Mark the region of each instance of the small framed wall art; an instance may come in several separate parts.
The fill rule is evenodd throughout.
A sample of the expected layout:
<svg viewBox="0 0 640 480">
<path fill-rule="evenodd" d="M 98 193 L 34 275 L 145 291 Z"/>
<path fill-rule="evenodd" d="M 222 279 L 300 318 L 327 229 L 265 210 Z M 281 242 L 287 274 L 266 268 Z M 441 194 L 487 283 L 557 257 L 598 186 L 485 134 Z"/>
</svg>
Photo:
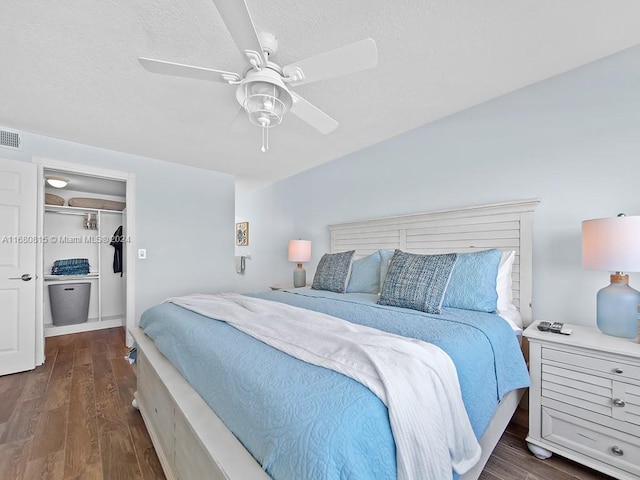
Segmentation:
<svg viewBox="0 0 640 480">
<path fill-rule="evenodd" d="M 235 224 L 236 230 L 236 246 L 249 246 L 249 222 L 241 222 Z"/>
</svg>

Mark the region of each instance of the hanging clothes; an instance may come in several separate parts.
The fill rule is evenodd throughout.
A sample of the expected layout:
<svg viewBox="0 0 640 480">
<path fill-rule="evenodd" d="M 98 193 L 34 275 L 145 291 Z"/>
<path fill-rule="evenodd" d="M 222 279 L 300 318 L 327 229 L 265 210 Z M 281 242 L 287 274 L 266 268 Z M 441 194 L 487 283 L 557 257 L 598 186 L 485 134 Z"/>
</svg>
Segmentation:
<svg viewBox="0 0 640 480">
<path fill-rule="evenodd" d="M 123 227 L 119 226 L 114 233 L 112 237 L 110 245 L 114 247 L 114 251 L 113 268 L 114 273 L 120 273 L 121 277 L 123 276 L 122 254 L 123 250 Z"/>
</svg>

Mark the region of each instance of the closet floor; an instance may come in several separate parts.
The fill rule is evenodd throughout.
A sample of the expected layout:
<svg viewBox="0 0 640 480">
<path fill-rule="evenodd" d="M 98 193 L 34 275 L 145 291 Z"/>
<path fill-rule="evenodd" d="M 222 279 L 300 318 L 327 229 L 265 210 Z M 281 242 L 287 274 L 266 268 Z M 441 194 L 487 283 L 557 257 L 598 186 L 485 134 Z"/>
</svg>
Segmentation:
<svg viewBox="0 0 640 480">
<path fill-rule="evenodd" d="M 125 344 L 123 327 L 47 338 L 45 343 L 46 363 L 32 371 L 0 377 L 0 478 L 16 480 L 33 478 L 102 480 L 165 479 L 140 413 L 131 406 L 136 384 L 134 368 L 123 358 L 128 350 Z"/>
</svg>

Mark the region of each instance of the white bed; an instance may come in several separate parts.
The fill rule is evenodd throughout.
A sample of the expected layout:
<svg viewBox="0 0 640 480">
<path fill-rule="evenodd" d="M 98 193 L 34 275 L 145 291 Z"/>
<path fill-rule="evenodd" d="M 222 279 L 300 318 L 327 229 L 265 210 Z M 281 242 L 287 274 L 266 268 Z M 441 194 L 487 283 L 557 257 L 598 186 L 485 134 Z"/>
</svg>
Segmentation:
<svg viewBox="0 0 640 480">
<path fill-rule="evenodd" d="M 160 352 L 140 328 L 132 331 L 138 346 L 138 390 L 135 398 L 149 431 L 167 478 L 202 478 L 239 480 L 269 478 L 258 464 L 182 376 Z M 514 303 L 518 307 L 525 326 L 531 321 L 532 222 L 533 212 L 539 200 L 530 200 L 471 207 L 343 224 L 330 226 L 332 252 L 356 249 L 356 256 L 365 256 L 380 248 L 391 249 L 396 248 L 413 253 L 466 252 L 491 248 L 516 251 L 512 284 Z M 490 454 L 510 420 L 523 394 L 523 390 L 514 390 L 504 397 L 480 440 L 483 456 L 476 466 L 460 478 L 466 480 L 478 478 Z"/>
</svg>

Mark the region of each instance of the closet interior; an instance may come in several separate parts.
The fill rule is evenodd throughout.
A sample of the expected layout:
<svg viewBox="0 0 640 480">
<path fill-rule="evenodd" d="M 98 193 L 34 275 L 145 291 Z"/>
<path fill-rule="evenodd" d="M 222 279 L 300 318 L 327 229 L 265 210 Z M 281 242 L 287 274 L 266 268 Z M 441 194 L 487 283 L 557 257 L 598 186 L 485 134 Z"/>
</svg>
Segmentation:
<svg viewBox="0 0 640 480">
<path fill-rule="evenodd" d="M 125 325 L 126 320 L 126 272 L 124 256 L 126 237 L 126 182 L 122 181 L 49 169 L 45 169 L 44 203 L 42 225 L 43 299 L 44 336 L 51 336 Z"/>
</svg>

